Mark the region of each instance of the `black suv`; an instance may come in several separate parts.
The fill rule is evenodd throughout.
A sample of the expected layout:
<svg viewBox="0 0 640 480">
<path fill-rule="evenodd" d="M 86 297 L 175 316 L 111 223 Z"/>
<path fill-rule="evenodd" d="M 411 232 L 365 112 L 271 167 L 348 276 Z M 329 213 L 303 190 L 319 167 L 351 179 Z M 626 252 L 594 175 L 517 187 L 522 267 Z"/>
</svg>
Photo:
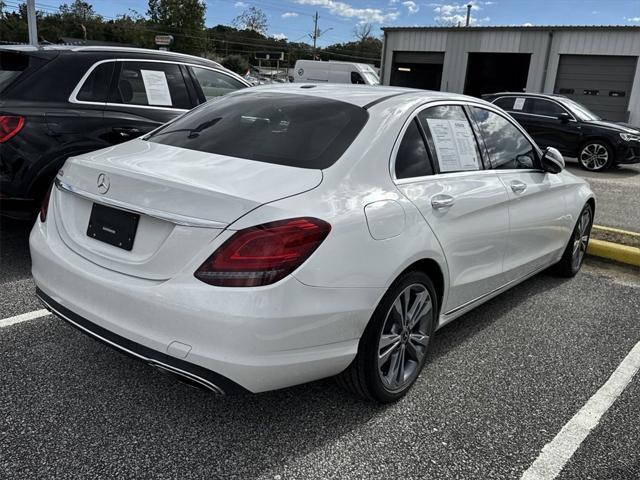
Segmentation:
<svg viewBox="0 0 640 480">
<path fill-rule="evenodd" d="M 244 79 L 212 61 L 197 57 L 162 51 L 115 47 L 55 47 L 3 46 L 0 50 L 0 213 L 11 216 L 28 217 L 39 204 L 57 172 L 68 157 L 126 141 L 144 134 L 184 112 L 209 99 L 249 85 Z"/>
<path fill-rule="evenodd" d="M 618 164 L 640 163 L 640 128 L 628 125 L 603 120 L 579 103 L 560 95 L 550 95 L 523 93 L 499 93 L 482 96 L 487 100 L 507 111 L 518 121 L 538 144 L 542 148 L 550 146 L 556 148 L 565 155 L 577 158 L 582 167 L 591 171 L 601 171 Z"/>
</svg>

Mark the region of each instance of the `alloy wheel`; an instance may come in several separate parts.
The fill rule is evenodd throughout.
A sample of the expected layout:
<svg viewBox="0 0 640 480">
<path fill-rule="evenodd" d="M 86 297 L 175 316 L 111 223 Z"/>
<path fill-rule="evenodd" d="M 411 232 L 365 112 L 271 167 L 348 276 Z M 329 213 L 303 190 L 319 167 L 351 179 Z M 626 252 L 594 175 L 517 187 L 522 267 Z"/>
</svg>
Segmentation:
<svg viewBox="0 0 640 480">
<path fill-rule="evenodd" d="M 573 268 L 577 270 L 580 266 L 585 255 L 590 235 L 591 213 L 587 207 L 582 213 L 574 234 L 573 245 L 572 264 Z"/>
<path fill-rule="evenodd" d="M 589 170 L 598 170 L 602 169 L 607 165 L 609 158 L 609 153 L 607 149 L 604 145 L 597 143 L 588 144 L 581 150 L 579 159 L 583 166 Z"/>
<path fill-rule="evenodd" d="M 427 289 L 424 285 L 416 283 L 405 288 L 397 297 L 393 303 L 385 319 L 378 345 L 378 370 L 380 378 L 385 388 L 391 391 L 399 391 L 411 384 L 418 375 L 428 348 L 430 327 L 433 316 L 433 302 Z"/>
</svg>

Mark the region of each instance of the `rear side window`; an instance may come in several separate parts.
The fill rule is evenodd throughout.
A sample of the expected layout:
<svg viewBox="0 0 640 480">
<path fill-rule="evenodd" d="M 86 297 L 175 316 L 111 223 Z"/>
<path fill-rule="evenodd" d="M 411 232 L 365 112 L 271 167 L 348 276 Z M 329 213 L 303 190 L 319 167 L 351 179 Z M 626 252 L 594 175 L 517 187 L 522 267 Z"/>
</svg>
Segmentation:
<svg viewBox="0 0 640 480">
<path fill-rule="evenodd" d="M 305 95 L 252 92 L 239 95 L 227 96 L 203 105 L 161 128 L 145 138 L 149 141 L 183 148 L 228 156 L 302 168 L 319 169 L 327 168 L 337 161 L 351 144 L 367 121 L 368 113 L 363 109 L 349 103 Z"/>
<path fill-rule="evenodd" d="M 489 155 L 492 168 L 497 169 L 531 169 L 537 166 L 536 154 L 532 145 L 526 137 L 512 123 L 502 116 L 482 108 L 471 107 L 472 114 L 479 128 Z"/>
<path fill-rule="evenodd" d="M 115 63 L 113 62 L 105 62 L 96 67 L 87 78 L 76 96 L 76 100 L 85 101 L 98 102 L 103 103 L 107 101 L 108 91 Z"/>
<path fill-rule="evenodd" d="M 29 67 L 29 63 L 30 57 L 21 53 L 2 51 L 0 54 L 0 91 L 4 90 L 8 86 Z"/>
<path fill-rule="evenodd" d="M 434 156 L 437 160 L 438 166 L 441 173 L 478 170 L 482 168 L 481 158 L 473 130 L 462 106 L 458 105 L 446 105 L 427 108 L 418 114 L 418 118 L 423 127 L 431 145 Z"/>
<path fill-rule="evenodd" d="M 397 179 L 402 179 L 420 177 L 434 174 L 423 137 L 414 119 L 409 125 L 400 144 L 396 157 L 395 164 L 395 174 Z"/>
<path fill-rule="evenodd" d="M 109 101 L 113 103 L 147 106 L 155 106 L 171 108 L 188 109 L 192 107 L 183 75 L 179 65 L 155 62 L 121 62 L 121 69 L 114 90 L 110 91 Z"/>
<path fill-rule="evenodd" d="M 247 87 L 244 84 L 233 78 L 223 73 L 208 69 L 195 67 L 190 67 L 201 89 L 206 100 L 209 100 L 221 96 L 238 89 Z"/>
</svg>

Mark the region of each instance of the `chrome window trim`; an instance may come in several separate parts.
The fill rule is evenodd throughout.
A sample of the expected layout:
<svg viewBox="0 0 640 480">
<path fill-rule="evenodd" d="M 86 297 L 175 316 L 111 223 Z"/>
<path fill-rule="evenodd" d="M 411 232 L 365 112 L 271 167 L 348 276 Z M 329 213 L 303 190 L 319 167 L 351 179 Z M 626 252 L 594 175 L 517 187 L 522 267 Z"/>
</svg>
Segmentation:
<svg viewBox="0 0 640 480">
<path fill-rule="evenodd" d="M 490 103 L 493 104 L 498 100 L 504 98 L 514 98 L 537 99 L 541 100 L 548 101 L 557 105 L 570 115 L 572 121 L 578 121 L 569 109 L 556 100 L 545 97 L 528 95 L 524 94 L 525 95 L 504 95 L 496 98 Z M 506 110 L 502 109 L 508 113 L 515 113 L 519 114 L 524 115 L 534 116 L 542 118 L 554 119 L 557 120 L 557 117 L 532 113 L 519 110 Z"/>
<path fill-rule="evenodd" d="M 99 102 L 78 100 L 77 96 L 86 81 L 93 71 L 101 64 L 112 62 L 132 62 L 161 63 L 171 65 L 181 65 L 191 67 L 203 68 L 209 70 L 225 75 L 235 80 L 239 81 L 247 87 L 251 86 L 240 77 L 236 77 L 218 68 L 185 62 L 154 59 L 115 58 L 111 59 L 107 59 L 96 62 L 87 70 L 71 93 L 68 100 L 72 104 L 80 104 L 104 106 L 127 107 L 178 112 L 186 112 L 190 110 L 172 107 L 167 107 L 148 105 L 142 105 L 107 102 Z"/>
<path fill-rule="evenodd" d="M 228 224 L 216 221 L 197 218 L 184 215 L 169 213 L 146 207 L 133 206 L 125 202 L 84 191 L 63 182 L 57 176 L 55 180 L 55 186 L 60 190 L 84 198 L 93 202 L 113 207 L 122 210 L 147 216 L 172 223 L 176 225 L 201 228 L 224 229 Z"/>
<path fill-rule="evenodd" d="M 509 115 L 505 116 L 506 112 L 491 103 L 483 103 L 472 100 L 430 100 L 414 109 L 409 116 L 403 125 L 395 141 L 391 154 L 389 172 L 394 183 L 398 185 L 421 182 L 429 179 L 448 178 L 455 176 L 478 174 L 482 172 L 499 172 L 516 171 L 520 172 L 531 171 L 539 172 L 544 170 L 538 169 L 508 169 L 482 168 L 478 170 L 474 170 L 451 172 L 447 172 L 424 176 L 398 179 L 395 174 L 395 164 L 397 153 L 402 139 L 409 125 L 416 117 L 419 113 L 428 108 L 446 105 L 452 105 L 469 106 L 483 108 L 501 116 L 515 127 L 522 133 L 532 146 L 534 150 L 541 158 L 542 152 L 526 131 Z M 478 145 L 479 150 L 482 145 Z"/>
</svg>

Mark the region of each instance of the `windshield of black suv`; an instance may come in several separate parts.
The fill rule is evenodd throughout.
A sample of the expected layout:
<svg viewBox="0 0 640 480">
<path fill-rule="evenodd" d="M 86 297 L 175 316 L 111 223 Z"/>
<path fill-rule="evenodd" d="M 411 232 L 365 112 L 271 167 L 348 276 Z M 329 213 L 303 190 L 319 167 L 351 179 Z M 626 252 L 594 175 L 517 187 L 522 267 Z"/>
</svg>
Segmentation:
<svg viewBox="0 0 640 480">
<path fill-rule="evenodd" d="M 144 138 L 149 141 L 188 149 L 275 164 L 314 169 L 325 169 L 337 161 L 351 144 L 367 121 L 368 117 L 366 110 L 349 103 L 318 97 L 296 94 L 281 94 L 262 92 L 254 92 L 224 97 L 204 104 Z"/>
<path fill-rule="evenodd" d="M 586 121 L 601 120 L 599 116 L 592 112 L 583 105 L 576 102 L 568 98 L 562 98 L 562 102 L 578 119 L 582 121 Z"/>
</svg>

